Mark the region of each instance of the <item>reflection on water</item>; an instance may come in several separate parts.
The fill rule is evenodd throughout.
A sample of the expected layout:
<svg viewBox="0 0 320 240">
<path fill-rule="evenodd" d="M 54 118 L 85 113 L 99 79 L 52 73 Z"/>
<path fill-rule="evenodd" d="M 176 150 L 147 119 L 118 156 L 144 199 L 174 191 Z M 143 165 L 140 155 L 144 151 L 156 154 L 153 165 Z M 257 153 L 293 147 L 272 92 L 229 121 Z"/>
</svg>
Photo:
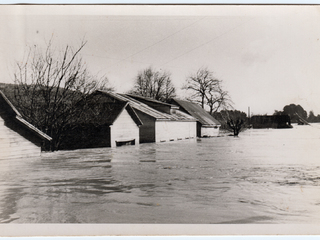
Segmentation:
<svg viewBox="0 0 320 240">
<path fill-rule="evenodd" d="M 296 126 L 292 129 L 252 129 L 242 133 L 237 138 L 224 136 L 222 137 L 154 144 L 142 144 L 138 146 L 126 146 L 113 149 L 107 148 L 55 152 L 43 154 L 41 158 L 0 161 L 0 223 L 29 223 L 320 223 L 320 194 L 318 190 L 320 183 L 320 167 L 319 163 L 320 149 L 320 124 L 312 126 Z"/>
</svg>

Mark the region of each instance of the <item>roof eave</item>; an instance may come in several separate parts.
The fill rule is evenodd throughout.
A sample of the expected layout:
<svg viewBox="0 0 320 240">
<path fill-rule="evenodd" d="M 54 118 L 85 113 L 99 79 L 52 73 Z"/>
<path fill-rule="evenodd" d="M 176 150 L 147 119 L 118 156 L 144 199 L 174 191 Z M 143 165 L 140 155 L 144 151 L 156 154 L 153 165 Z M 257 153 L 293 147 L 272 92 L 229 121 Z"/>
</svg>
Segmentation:
<svg viewBox="0 0 320 240">
<path fill-rule="evenodd" d="M 52 140 L 52 138 L 28 122 L 20 116 L 17 115 L 15 119 L 16 119 L 25 126 L 29 129 L 33 131 L 35 133 L 40 137 L 43 139 L 50 141 Z"/>
</svg>

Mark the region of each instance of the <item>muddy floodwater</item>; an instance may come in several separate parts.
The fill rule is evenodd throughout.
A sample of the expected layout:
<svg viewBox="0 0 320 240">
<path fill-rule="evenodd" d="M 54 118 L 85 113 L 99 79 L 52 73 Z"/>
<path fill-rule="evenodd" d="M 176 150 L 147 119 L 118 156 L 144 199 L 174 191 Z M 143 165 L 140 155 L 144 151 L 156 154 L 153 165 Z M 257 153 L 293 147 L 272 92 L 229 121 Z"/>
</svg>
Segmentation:
<svg viewBox="0 0 320 240">
<path fill-rule="evenodd" d="M 138 146 L 125 146 L 114 148 L 87 149 L 72 151 L 64 151 L 42 154 L 41 158 L 32 159 L 0 160 L 0 222 L 5 223 L 217 223 L 282 223 L 320 223 L 320 125 L 314 124 L 310 126 L 296 126 L 292 129 L 250 129 L 242 133 L 237 137 L 223 136 L 198 140 L 187 140 L 155 144 L 142 144 Z"/>
</svg>

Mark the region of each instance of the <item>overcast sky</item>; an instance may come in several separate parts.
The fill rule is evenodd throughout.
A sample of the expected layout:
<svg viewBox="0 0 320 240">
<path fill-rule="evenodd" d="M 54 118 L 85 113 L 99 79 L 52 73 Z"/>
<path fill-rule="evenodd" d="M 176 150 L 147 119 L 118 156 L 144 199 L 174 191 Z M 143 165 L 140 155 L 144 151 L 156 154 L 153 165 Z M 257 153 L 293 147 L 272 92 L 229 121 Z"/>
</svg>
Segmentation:
<svg viewBox="0 0 320 240">
<path fill-rule="evenodd" d="M 182 99 L 185 93 L 180 90 L 187 76 L 195 72 L 203 66 L 214 72 L 216 77 L 222 80 L 224 89 L 229 92 L 236 109 L 247 112 L 249 106 L 254 114 L 271 114 L 276 110 L 281 110 L 286 105 L 292 103 L 299 104 L 307 111 L 314 110 L 315 114 L 320 114 L 320 7 L 312 6 L 160 6 L 74 6 L 0 6 L 0 82 L 12 82 L 14 62 L 21 60 L 29 47 L 35 45 L 43 48 L 52 37 L 55 49 L 61 49 L 68 44 L 77 48 L 84 38 L 87 43 L 81 54 L 91 73 L 106 76 L 118 92 L 126 92 L 133 86 L 135 77 L 138 72 L 150 66 L 157 70 L 166 70 L 172 73 L 172 81 L 178 90 L 178 94 Z"/>
</svg>

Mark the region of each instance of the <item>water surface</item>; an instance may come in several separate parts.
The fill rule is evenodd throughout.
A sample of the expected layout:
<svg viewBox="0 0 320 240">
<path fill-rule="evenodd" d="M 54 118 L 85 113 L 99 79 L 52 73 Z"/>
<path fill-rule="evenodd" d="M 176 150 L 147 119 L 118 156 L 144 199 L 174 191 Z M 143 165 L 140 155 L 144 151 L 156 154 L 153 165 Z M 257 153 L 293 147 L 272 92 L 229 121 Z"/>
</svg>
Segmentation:
<svg viewBox="0 0 320 240">
<path fill-rule="evenodd" d="M 47 153 L 36 159 L 0 160 L 0 222 L 5 223 L 243 223 L 320 223 L 320 158 L 320 125 L 313 124 L 312 126 L 296 126 L 292 129 L 251 129 L 241 133 L 238 138 L 226 136 L 211 138 L 205 138 L 200 141 L 187 140 L 165 143 L 118 147 L 113 149 L 109 148 L 88 149 Z"/>
</svg>

